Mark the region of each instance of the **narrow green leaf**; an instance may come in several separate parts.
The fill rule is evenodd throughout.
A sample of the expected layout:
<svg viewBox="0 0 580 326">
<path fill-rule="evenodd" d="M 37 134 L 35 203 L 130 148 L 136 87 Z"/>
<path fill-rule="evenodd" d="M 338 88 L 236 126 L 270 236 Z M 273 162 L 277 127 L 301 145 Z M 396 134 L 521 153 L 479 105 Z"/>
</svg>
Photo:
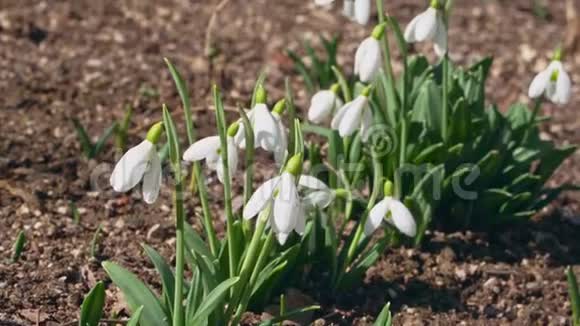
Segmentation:
<svg viewBox="0 0 580 326">
<path fill-rule="evenodd" d="M 348 85 L 348 83 L 346 79 L 340 70 L 336 66 L 332 66 L 332 68 L 331 68 L 334 73 L 337 80 L 341 88 L 341 91 L 343 95 L 345 102 L 349 102 L 352 101 L 352 94 Z"/>
<path fill-rule="evenodd" d="M 250 108 L 253 108 L 256 104 L 256 98 L 257 92 L 260 86 L 263 86 L 264 83 L 266 78 L 266 73 L 265 69 L 261 71 L 254 85 L 254 87 L 251 100 L 251 104 Z"/>
<path fill-rule="evenodd" d="M 136 312 L 140 306 L 144 306 L 143 315 L 141 322 L 141 326 L 156 326 L 171 325 L 171 320 L 158 299 L 149 288 L 138 279 L 136 275 L 114 263 L 106 261 L 101 264 L 111 279 L 120 289 L 130 310 Z"/>
<path fill-rule="evenodd" d="M 309 94 L 313 94 L 315 90 L 314 82 L 311 76 L 307 67 L 304 62 L 300 57 L 300 56 L 293 51 L 289 50 L 286 50 L 286 53 L 290 59 L 294 62 L 294 67 L 297 72 L 301 75 L 304 80 L 306 88 Z"/>
<path fill-rule="evenodd" d="M 105 304 L 105 288 L 103 282 L 98 282 L 91 290 L 85 298 L 81 306 L 81 311 L 79 321 L 79 326 L 97 326 L 102 316 L 104 304 Z"/>
<path fill-rule="evenodd" d="M 100 222 L 99 224 L 93 235 L 91 242 L 90 249 L 90 255 L 95 258 L 97 257 L 98 245 L 98 241 L 100 233 L 102 228 L 102 224 Z"/>
<path fill-rule="evenodd" d="M 164 60 L 169 69 L 171 75 L 174 81 L 183 105 L 184 113 L 189 144 L 195 143 L 195 131 L 193 123 L 193 115 L 192 117 L 190 98 L 187 90 L 187 86 L 184 80 L 174 65 L 170 62 L 168 58 L 164 58 Z"/>
<path fill-rule="evenodd" d="M 374 326 L 391 326 L 392 324 L 392 315 L 390 311 L 390 303 L 386 303 L 381 311 L 374 324 Z"/>
<path fill-rule="evenodd" d="M 73 219 L 73 222 L 78 225 L 80 222 L 80 213 L 76 205 L 73 201 L 70 201 L 69 204 L 69 208 L 71 212 L 71 215 Z"/>
<path fill-rule="evenodd" d="M 154 249 L 146 244 L 142 244 L 143 248 L 158 272 L 160 276 L 166 305 L 166 309 L 172 313 L 172 308 L 175 291 L 175 281 L 173 273 L 170 266 L 166 262 L 160 254 Z"/>
<path fill-rule="evenodd" d="M 92 149 L 91 156 L 91 158 L 95 158 L 98 154 L 100 154 L 104 147 L 107 141 L 114 133 L 117 129 L 118 125 L 115 121 L 115 123 L 106 129 L 101 136 L 94 145 Z"/>
<path fill-rule="evenodd" d="M 180 163 L 181 157 L 179 146 L 179 139 L 176 130 L 175 125 L 167 107 L 164 103 L 163 105 L 163 124 L 165 129 L 165 133 L 167 137 L 167 140 L 169 144 L 169 157 L 172 164 L 175 165 Z"/>
<path fill-rule="evenodd" d="M 576 326 L 580 325 L 580 297 L 578 285 L 576 277 L 571 267 L 567 267 L 565 272 L 567 277 L 569 297 L 570 297 L 572 312 L 572 325 Z"/>
<path fill-rule="evenodd" d="M 139 324 L 143 309 L 144 309 L 144 306 L 140 306 L 133 314 L 126 324 L 126 326 L 138 326 Z"/>
<path fill-rule="evenodd" d="M 198 309 L 191 322 L 191 325 L 199 325 L 205 322 L 209 315 L 219 306 L 221 306 L 223 299 L 228 292 L 231 287 L 239 281 L 239 277 L 234 277 L 226 280 L 221 283 L 214 289 L 205 297 L 203 302 Z"/>
<path fill-rule="evenodd" d="M 276 323 L 280 323 L 284 321 L 284 320 L 288 320 L 304 313 L 312 311 L 319 310 L 321 307 L 317 305 L 313 305 L 302 308 L 293 310 L 288 312 L 284 315 L 273 318 L 267 321 L 261 323 L 260 326 L 270 326 L 275 324 Z"/>
<path fill-rule="evenodd" d="M 77 137 L 81 145 L 81 148 L 83 152 L 87 158 L 92 158 L 91 156 L 93 152 L 93 146 L 92 142 L 85 129 L 78 119 L 74 118 L 71 119 L 75 130 L 77 134 Z"/>
</svg>

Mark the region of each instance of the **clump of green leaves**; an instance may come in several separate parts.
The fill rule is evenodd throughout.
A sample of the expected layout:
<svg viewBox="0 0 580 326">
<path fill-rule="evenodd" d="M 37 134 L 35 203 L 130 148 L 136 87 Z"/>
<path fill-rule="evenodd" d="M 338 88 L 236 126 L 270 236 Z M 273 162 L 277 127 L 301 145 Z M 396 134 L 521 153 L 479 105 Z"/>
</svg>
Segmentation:
<svg viewBox="0 0 580 326">
<path fill-rule="evenodd" d="M 335 36 L 330 39 L 320 36 L 320 42 L 324 48 L 324 55 L 318 54 L 309 41 L 305 41 L 303 46 L 308 60 L 306 61 L 297 53 L 287 48 L 286 52 L 293 62 L 295 70 L 302 76 L 307 90 L 311 95 L 319 88 L 324 89 L 328 88 L 335 82 L 335 78 L 332 67 L 337 66 L 337 52 L 340 41 L 339 37 Z"/>
<path fill-rule="evenodd" d="M 85 128 L 79 120 L 73 117 L 71 120 L 74 128 L 83 153 L 87 159 L 93 159 L 97 157 L 103 150 L 106 143 L 110 137 L 114 135 L 114 133 L 117 128 L 117 123 L 114 123 L 103 131 L 103 133 L 99 136 L 97 141 L 93 143 Z"/>
</svg>

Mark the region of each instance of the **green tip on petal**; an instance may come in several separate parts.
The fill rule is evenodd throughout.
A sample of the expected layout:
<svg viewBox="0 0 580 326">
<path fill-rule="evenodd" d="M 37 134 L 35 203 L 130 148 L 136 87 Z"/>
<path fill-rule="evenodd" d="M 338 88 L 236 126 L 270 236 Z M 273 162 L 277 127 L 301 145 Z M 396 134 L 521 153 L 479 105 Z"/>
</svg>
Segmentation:
<svg viewBox="0 0 580 326">
<path fill-rule="evenodd" d="M 556 82 L 558 79 L 559 73 L 559 69 L 554 69 L 551 74 L 550 79 L 552 82 Z"/>
<path fill-rule="evenodd" d="M 158 122 L 152 126 L 149 130 L 147 134 L 146 139 L 150 142 L 154 144 L 156 144 L 164 130 L 163 127 L 163 122 Z"/>
<path fill-rule="evenodd" d="M 330 90 L 334 93 L 338 95 L 340 91 L 340 87 L 341 88 L 339 83 L 334 83 L 330 88 Z"/>
<path fill-rule="evenodd" d="M 368 85 L 370 86 L 366 86 L 361 92 L 361 95 L 367 97 L 369 96 L 372 91 L 372 85 Z"/>
<path fill-rule="evenodd" d="M 552 60 L 553 59 L 555 61 L 562 61 L 564 53 L 563 54 L 563 50 L 561 46 L 559 46 L 555 49 Z"/>
<path fill-rule="evenodd" d="M 338 188 L 334 190 L 334 195 L 335 193 L 336 197 L 343 198 L 347 198 L 348 194 L 348 191 L 346 189 L 342 188 Z"/>
<path fill-rule="evenodd" d="M 290 158 L 286 165 L 285 171 L 295 176 L 299 176 L 301 174 L 302 170 L 302 160 L 303 158 L 301 153 L 299 153 Z"/>
<path fill-rule="evenodd" d="M 267 92 L 263 86 L 263 85 L 260 84 L 257 89 L 256 92 L 256 101 L 254 101 L 258 104 L 265 104 L 267 100 Z"/>
<path fill-rule="evenodd" d="M 277 113 L 280 117 L 283 114 L 286 108 L 286 99 L 280 99 L 275 105 L 272 111 L 273 112 Z"/>
<path fill-rule="evenodd" d="M 371 35 L 374 39 L 379 40 L 383 37 L 386 27 L 386 23 L 382 23 L 380 24 L 375 26 L 373 30 Z"/>
<path fill-rule="evenodd" d="M 440 10 L 444 8 L 442 1 L 438 0 L 432 0 L 430 4 L 430 8 L 431 7 L 437 10 Z"/>
<path fill-rule="evenodd" d="M 384 184 L 384 196 L 387 197 L 392 197 L 394 192 L 394 184 L 390 180 L 386 180 Z"/>
<path fill-rule="evenodd" d="M 236 122 L 232 123 L 227 130 L 227 135 L 231 137 L 234 137 L 237 133 L 239 129 L 240 124 L 237 120 Z"/>
<path fill-rule="evenodd" d="M 403 204 L 412 212 L 413 211 L 412 209 L 414 206 L 414 200 L 412 198 L 408 197 L 407 197 L 403 200 Z"/>
</svg>

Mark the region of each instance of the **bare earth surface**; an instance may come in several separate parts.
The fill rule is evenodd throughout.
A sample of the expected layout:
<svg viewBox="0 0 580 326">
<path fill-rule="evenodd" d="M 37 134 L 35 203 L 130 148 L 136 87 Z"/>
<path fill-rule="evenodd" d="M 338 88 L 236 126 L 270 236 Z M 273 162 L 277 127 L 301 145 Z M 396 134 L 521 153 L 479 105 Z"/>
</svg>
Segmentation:
<svg viewBox="0 0 580 326">
<path fill-rule="evenodd" d="M 107 259 L 121 263 L 158 288 L 159 283 L 139 244 L 146 241 L 169 258 L 174 244 L 169 188 L 162 189 L 161 199 L 147 207 L 136 195 L 115 195 L 106 184 L 115 155 L 111 145 L 95 162 L 83 159 L 69 118 L 77 117 L 94 136 L 120 117 L 128 103 L 136 107 L 129 140 L 132 145 L 144 136 L 147 126 L 160 118 L 162 101 L 177 110 L 180 102 L 162 58 L 171 58 L 188 80 L 196 112 L 196 123 L 202 135 L 213 133 L 213 113 L 207 110 L 211 81 L 222 86 L 228 104 L 247 103 L 254 81 L 262 67 L 269 71 L 267 83 L 272 100 L 282 96 L 284 77 L 291 75 L 301 109 L 309 103 L 284 48 L 300 49 L 300 42 L 321 32 L 328 36 L 341 32 L 340 63 L 350 69 L 356 44 L 371 30 L 347 22 L 337 13 L 317 9 L 308 1 L 232 0 L 219 15 L 216 41 L 222 51 L 211 73 L 203 56 L 205 29 L 216 1 L 183 0 L 139 1 L 58 1 L 0 0 L 0 325 L 58 325 L 76 321 L 82 298 L 96 281 L 107 279 L 99 261 Z M 567 325 L 570 312 L 564 274 L 565 265 L 580 266 L 580 226 L 578 196 L 569 192 L 533 222 L 483 234 L 467 232 L 448 234 L 431 231 L 421 249 L 392 249 L 368 272 L 366 283 L 356 291 L 331 300 L 320 295 L 325 290 L 313 288 L 300 291 L 322 304 L 323 309 L 314 316 L 319 325 L 369 325 L 386 301 L 391 301 L 397 325 L 549 325 Z M 551 0 L 548 20 L 543 20 L 532 14 L 531 0 L 487 1 L 457 1 L 451 28 L 451 57 L 463 65 L 489 54 L 496 58 L 488 88 L 490 99 L 504 108 L 516 100 L 527 101 L 525 94 L 532 76 L 547 64 L 550 50 L 565 38 L 566 14 L 564 0 Z M 580 143 L 578 86 L 573 86 L 573 102 L 565 107 L 545 107 L 554 117 L 543 134 L 562 143 Z M 425 1 L 387 1 L 387 10 L 405 24 L 424 7 Z M 577 155 L 561 168 L 553 183 L 580 182 Z M 24 228 L 28 241 L 22 260 L 15 264 L 7 264 L 14 238 Z M 115 286 L 107 286 L 107 312 L 123 314 L 123 305 Z M 580 83 L 580 53 L 570 52 L 565 63 L 576 85 Z M 102 226 L 96 259 L 89 254 L 91 240 L 99 222 Z M 197 201 L 191 197 L 187 207 L 191 224 L 199 224 Z M 81 214 L 81 225 L 74 224 L 67 204 L 75 201 Z M 221 207 L 220 187 L 211 182 L 213 208 Z M 416 49 L 431 52 L 430 45 L 421 45 Z M 260 313 L 247 319 L 259 320 Z"/>
</svg>

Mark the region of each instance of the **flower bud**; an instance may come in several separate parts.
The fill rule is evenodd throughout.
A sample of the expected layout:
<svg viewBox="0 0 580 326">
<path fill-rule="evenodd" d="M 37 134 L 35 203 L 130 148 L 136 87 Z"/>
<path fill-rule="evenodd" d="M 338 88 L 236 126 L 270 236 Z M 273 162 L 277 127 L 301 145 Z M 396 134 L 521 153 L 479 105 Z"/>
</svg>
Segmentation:
<svg viewBox="0 0 580 326">
<path fill-rule="evenodd" d="M 379 40 L 383 37 L 386 27 L 386 23 L 382 23 L 380 24 L 375 26 L 373 30 L 371 35 L 374 39 Z"/>
<path fill-rule="evenodd" d="M 338 83 L 334 83 L 330 88 L 330 90 L 334 93 L 338 95 L 340 91 L 340 84 Z"/>
<path fill-rule="evenodd" d="M 260 84 L 257 89 L 256 94 L 255 100 L 256 104 L 265 104 L 267 100 L 267 92 L 263 86 L 264 85 Z"/>
<path fill-rule="evenodd" d="M 286 165 L 285 172 L 287 172 L 291 174 L 296 177 L 300 175 L 302 170 L 302 160 L 303 158 L 301 153 L 295 155 L 289 159 Z"/>
<path fill-rule="evenodd" d="M 149 130 L 146 136 L 146 139 L 153 144 L 157 143 L 160 137 L 163 132 L 163 122 L 158 122 L 152 126 Z"/>
<path fill-rule="evenodd" d="M 392 197 L 393 195 L 393 189 L 394 187 L 393 182 L 389 181 L 391 180 L 386 180 L 384 183 L 384 196 L 387 197 Z"/>
<path fill-rule="evenodd" d="M 371 86 L 373 85 L 370 85 L 366 87 L 361 91 L 361 95 L 366 97 L 370 97 L 369 96 L 371 92 L 373 87 Z"/>
<path fill-rule="evenodd" d="M 240 123 L 236 121 L 229 126 L 227 130 L 227 135 L 230 137 L 234 137 L 237 133 L 239 129 L 240 125 Z"/>
<path fill-rule="evenodd" d="M 286 109 L 286 99 L 281 99 L 275 104 L 273 109 L 272 111 L 273 113 L 277 113 L 280 117 L 283 114 Z"/>
</svg>

